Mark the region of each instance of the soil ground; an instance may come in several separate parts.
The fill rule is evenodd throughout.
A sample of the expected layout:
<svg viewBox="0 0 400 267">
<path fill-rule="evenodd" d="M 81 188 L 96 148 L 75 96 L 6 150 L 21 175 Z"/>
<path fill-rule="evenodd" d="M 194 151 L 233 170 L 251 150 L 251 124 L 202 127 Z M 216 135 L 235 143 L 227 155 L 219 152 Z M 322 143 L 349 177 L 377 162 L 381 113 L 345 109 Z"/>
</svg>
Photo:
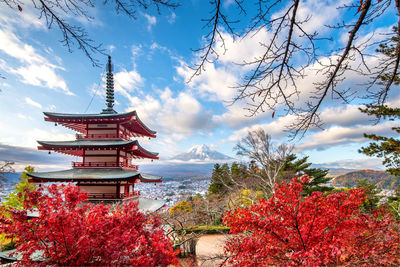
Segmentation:
<svg viewBox="0 0 400 267">
<path fill-rule="evenodd" d="M 198 266 L 207 267 L 219 266 L 224 258 L 224 249 L 223 249 L 227 236 L 220 234 L 215 235 L 205 235 L 200 237 L 197 242 L 196 249 L 196 254 Z"/>
</svg>

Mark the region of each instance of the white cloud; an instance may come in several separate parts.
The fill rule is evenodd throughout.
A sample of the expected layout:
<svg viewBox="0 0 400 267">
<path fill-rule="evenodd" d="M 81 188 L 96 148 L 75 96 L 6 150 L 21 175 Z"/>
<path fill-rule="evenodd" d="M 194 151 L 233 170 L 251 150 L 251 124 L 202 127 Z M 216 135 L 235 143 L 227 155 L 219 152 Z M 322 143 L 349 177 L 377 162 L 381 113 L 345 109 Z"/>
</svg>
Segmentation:
<svg viewBox="0 0 400 267">
<path fill-rule="evenodd" d="M 223 1 L 223 7 L 226 8 L 227 8 L 235 3 L 235 1 L 233 0 L 227 0 Z"/>
<path fill-rule="evenodd" d="M 325 130 L 316 133 L 312 135 L 305 138 L 304 142 L 296 146 L 296 149 L 300 151 L 315 149 L 320 150 L 326 149 L 329 147 L 336 146 L 341 144 L 356 143 L 365 143 L 368 139 L 364 138 L 363 133 L 374 133 L 379 135 L 383 135 L 387 136 L 392 134 L 392 127 L 398 126 L 398 123 L 393 121 L 387 121 L 374 125 L 356 125 L 347 127 L 341 126 L 333 126 Z"/>
<path fill-rule="evenodd" d="M 176 13 L 172 12 L 171 13 L 171 14 L 168 19 L 168 23 L 172 24 L 175 22 L 177 15 L 176 17 Z"/>
<path fill-rule="evenodd" d="M 44 88 L 61 89 L 65 94 L 70 95 L 74 95 L 67 87 L 66 83 L 61 77 L 56 74 L 51 66 L 47 65 L 39 65 L 33 64 L 26 67 L 21 67 L 10 72 L 14 73 L 22 77 L 21 82 L 32 85 L 44 87 Z"/>
<path fill-rule="evenodd" d="M 376 158 L 366 158 L 362 159 L 345 159 L 337 161 L 326 162 L 322 164 L 318 164 L 314 167 L 336 168 L 355 169 L 355 170 L 364 169 L 368 169 L 381 170 L 383 169 L 382 165 L 381 160 L 380 160 Z"/>
<path fill-rule="evenodd" d="M 153 126 L 157 126 L 159 131 L 164 134 L 171 134 L 175 133 L 180 134 L 191 134 L 195 131 L 201 129 L 211 129 L 215 126 L 211 120 L 211 114 L 203 109 L 203 108 L 199 101 L 188 92 L 181 92 L 176 95 L 168 88 L 159 91 L 157 97 L 146 95 L 145 97 L 129 96 L 130 104 L 130 108 L 128 110 L 136 109 L 138 113 L 138 116 L 146 123 Z"/>
<path fill-rule="evenodd" d="M 136 70 L 127 71 L 126 69 L 122 69 L 122 70 L 114 74 L 115 87 L 116 91 L 122 94 L 127 97 L 131 97 L 130 96 L 127 92 L 132 92 L 136 90 L 143 85 L 144 79 Z"/>
<path fill-rule="evenodd" d="M 30 98 L 28 97 L 26 97 L 25 100 L 26 103 L 39 109 L 42 109 L 43 108 L 41 104 L 37 102 L 36 102 Z"/>
<path fill-rule="evenodd" d="M 56 73 L 56 69 L 63 69 L 62 67 L 55 65 L 50 62 L 43 56 L 39 54 L 33 46 L 25 43 L 16 35 L 12 31 L 4 29 L 0 29 L 0 51 L 9 56 L 18 60 L 20 64 L 16 63 L 20 67 L 11 67 L 9 62 L 2 61 L 1 68 L 10 73 L 20 76 L 23 83 L 61 91 L 68 95 L 74 95 L 67 87 L 65 80 Z"/>
<path fill-rule="evenodd" d="M 297 21 L 306 21 L 301 26 L 304 31 L 311 33 L 317 31 L 320 33 L 323 31 L 327 31 L 330 29 L 323 25 L 331 25 L 337 21 L 338 17 L 342 16 L 343 9 L 339 9 L 338 7 L 343 6 L 350 3 L 352 0 L 330 0 L 326 1 L 314 0 L 308 0 L 306 1 L 302 1 L 298 8 L 297 15 Z"/>
<path fill-rule="evenodd" d="M 152 16 L 148 14 L 144 14 L 144 16 L 146 19 L 148 23 L 147 30 L 150 31 L 151 31 L 152 28 L 155 24 L 156 26 L 157 20 L 158 19 L 154 16 Z"/>
<path fill-rule="evenodd" d="M 132 45 L 131 49 L 132 57 L 132 58 L 133 63 L 140 54 L 141 54 L 142 50 L 142 45 Z"/>
<path fill-rule="evenodd" d="M 113 45 L 110 45 L 107 47 L 110 52 L 112 52 L 117 48 Z"/>
<path fill-rule="evenodd" d="M 22 28 L 27 29 L 34 27 L 34 28 L 39 29 L 46 30 L 47 28 L 43 20 L 38 19 L 38 14 L 35 13 L 36 9 L 33 2 L 29 1 L 25 1 L 20 4 L 24 11 L 20 12 L 16 7 L 13 9 L 5 5 L 0 9 L 0 20 L 2 27 L 12 25 L 17 25 Z"/>
<path fill-rule="evenodd" d="M 323 130 L 317 128 L 313 128 L 308 131 L 307 136 L 300 140 L 296 146 L 296 151 L 303 151 L 315 149 L 320 150 L 339 145 L 357 143 L 363 143 L 369 140 L 363 137 L 363 133 L 374 133 L 387 136 L 393 134 L 391 128 L 396 126 L 396 122 L 392 121 L 384 121 L 376 125 L 372 124 L 371 118 L 359 110 L 360 105 L 349 105 L 351 104 L 338 107 L 327 107 L 321 111 L 321 119 L 325 122 Z M 295 119 L 294 115 L 279 116 L 277 113 L 272 122 L 252 124 L 235 131 L 224 141 L 237 142 L 249 132 L 261 128 L 271 135 L 273 138 L 282 140 L 283 137 L 287 135 L 287 126 L 291 124 Z M 293 139 L 291 142 L 297 141 Z"/>
<path fill-rule="evenodd" d="M 184 61 L 176 68 L 177 74 L 187 82 L 190 78 L 189 88 L 198 92 L 200 97 L 209 101 L 221 102 L 225 105 L 226 111 L 222 114 L 214 115 L 213 121 L 236 128 L 248 126 L 261 121 L 270 117 L 272 112 L 264 105 L 266 112 L 249 118 L 250 113 L 247 109 L 253 104 L 257 105 L 264 95 L 254 100 L 249 98 L 237 102 L 232 105 L 228 105 L 238 93 L 237 86 L 247 74 L 251 74 L 251 68 L 256 66 L 243 65 L 244 62 L 250 62 L 262 57 L 265 50 L 265 41 L 271 39 L 271 33 L 266 28 L 262 28 L 258 31 L 251 32 L 242 39 L 234 39 L 227 33 L 222 31 L 223 46 L 221 39 L 217 41 L 213 48 L 217 51 L 218 59 L 213 54 L 210 59 L 215 61 L 205 63 L 201 75 L 192 77 L 194 72 Z M 327 73 L 320 70 L 338 59 L 338 54 L 330 57 L 320 57 L 318 61 L 302 70 L 303 77 L 296 78 L 296 83 L 300 93 L 296 93 L 296 88 L 290 84 L 285 85 L 286 96 L 293 94 L 289 100 L 295 104 L 295 108 L 305 108 L 308 100 L 315 101 L 315 83 L 322 82 L 327 79 Z M 301 3 L 298 13 L 298 20 L 305 20 L 309 15 L 309 20 L 301 26 L 311 33 L 316 29 L 321 30 L 322 26 L 333 22 L 342 15 L 336 7 L 348 3 L 350 0 L 330 1 L 307 0 Z M 354 93 L 354 97 L 365 97 L 365 76 L 361 77 L 354 72 L 348 72 L 338 84 L 338 88 L 344 89 L 349 88 L 349 94 Z M 279 97 L 276 101 L 270 98 L 265 101 L 275 106 L 277 113 L 284 113 L 284 97 Z M 333 98 L 337 95 L 329 93 L 321 108 L 335 104 L 343 105 L 341 101 Z M 361 58 L 355 53 L 349 57 L 356 59 L 348 63 L 355 68 L 360 68 L 367 72 L 361 63 Z M 347 123 L 351 124 L 356 117 L 357 107 L 348 110 Z M 365 56 L 364 60 L 372 69 L 378 62 L 374 56 Z M 193 63 L 188 65 L 194 66 L 200 59 L 198 52 Z M 326 114 L 327 124 L 336 117 Z M 278 95 L 278 89 L 274 87 L 272 95 Z M 229 6 L 234 2 L 227 0 L 224 5 Z M 265 87 L 269 77 L 259 86 Z M 366 37 L 359 36 L 358 40 L 365 41 Z M 359 119 L 366 120 L 366 117 L 357 115 Z M 329 14 L 319 11 L 330 10 Z M 378 32 L 385 32 L 386 28 Z M 254 89 L 255 93 L 260 89 Z"/>
<path fill-rule="evenodd" d="M 47 106 L 46 110 L 51 111 L 55 111 L 56 110 L 56 106 L 53 104 L 51 104 Z"/>
</svg>

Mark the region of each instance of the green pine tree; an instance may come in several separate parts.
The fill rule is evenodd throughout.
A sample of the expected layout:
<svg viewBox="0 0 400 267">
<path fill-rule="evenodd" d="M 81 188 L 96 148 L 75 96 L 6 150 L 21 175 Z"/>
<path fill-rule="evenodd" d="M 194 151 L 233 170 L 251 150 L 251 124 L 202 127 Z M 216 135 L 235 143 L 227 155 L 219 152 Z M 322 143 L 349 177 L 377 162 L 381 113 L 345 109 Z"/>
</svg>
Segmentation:
<svg viewBox="0 0 400 267">
<path fill-rule="evenodd" d="M 220 177 L 222 177 L 222 173 L 223 171 L 220 164 L 216 163 L 214 166 L 213 172 L 212 173 L 211 180 L 208 191 L 209 194 L 218 194 L 220 193 L 223 186 L 222 181 L 221 183 Z"/>
<path fill-rule="evenodd" d="M 373 156 L 383 158 L 382 164 L 386 167 L 388 172 L 396 176 L 400 177 L 400 139 L 398 139 L 391 137 L 378 136 L 374 134 L 364 134 L 365 137 L 374 141 L 366 147 L 363 147 L 358 151 L 372 157 Z M 360 108 L 360 110 L 370 116 L 375 116 L 377 120 L 384 119 L 394 120 L 400 118 L 400 108 L 392 108 L 385 105 L 367 105 L 366 108 Z M 387 42 L 380 44 L 380 48 L 375 51 L 380 52 L 387 62 L 394 62 L 397 57 L 397 45 L 399 41 L 398 34 L 398 27 L 393 27 L 394 36 Z M 394 73 L 389 69 L 388 71 L 384 72 L 380 75 L 378 77 L 382 84 L 389 84 L 400 85 L 400 80 L 399 69 Z M 400 134 L 400 127 L 393 127 L 392 130 L 395 131 L 395 135 Z"/>
<path fill-rule="evenodd" d="M 247 166 L 233 162 L 230 168 L 226 163 L 221 166 L 219 163 L 215 164 L 212 174 L 211 181 L 208 191 L 209 194 L 224 194 L 234 186 L 235 181 L 242 182 L 247 176 Z"/>
<path fill-rule="evenodd" d="M 389 137 L 379 136 L 375 134 L 364 134 L 364 138 L 365 137 L 374 141 L 366 147 L 362 147 L 359 152 L 371 157 L 375 156 L 383 159 L 382 164 L 386 167 L 388 172 L 396 176 L 400 177 L 400 139 Z M 359 109 L 363 112 L 371 116 L 374 116 L 378 119 L 387 119 L 391 120 L 400 119 L 400 108 L 391 108 L 385 105 L 382 106 L 368 105 L 363 109 Z M 392 130 L 396 132 L 397 135 L 400 134 L 400 127 L 393 127 Z"/>
<path fill-rule="evenodd" d="M 307 174 L 310 178 L 310 183 L 304 186 L 304 194 L 309 195 L 315 191 L 328 192 L 334 188 L 327 185 L 331 179 L 331 178 L 325 176 L 328 174 L 328 170 L 321 169 L 315 168 L 310 168 L 312 163 L 307 162 L 308 156 L 298 159 L 295 154 L 290 154 L 280 172 L 279 182 L 288 181 L 297 176 Z"/>
</svg>

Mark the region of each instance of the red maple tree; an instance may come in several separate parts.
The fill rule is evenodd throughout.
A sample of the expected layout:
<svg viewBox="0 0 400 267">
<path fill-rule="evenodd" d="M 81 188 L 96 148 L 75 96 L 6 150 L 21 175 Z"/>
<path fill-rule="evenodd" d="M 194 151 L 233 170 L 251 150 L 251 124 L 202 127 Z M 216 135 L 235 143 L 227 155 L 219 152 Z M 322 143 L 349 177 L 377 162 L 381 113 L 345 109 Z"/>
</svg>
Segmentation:
<svg viewBox="0 0 400 267">
<path fill-rule="evenodd" d="M 276 265 L 283 266 L 304 265 L 309 266 L 342 265 L 400 265 L 400 232 L 399 223 L 384 209 L 377 210 L 367 214 L 362 212 L 360 208 L 365 196 L 362 189 L 350 190 L 348 194 L 343 192 L 326 195 L 320 192 L 313 192 L 311 196 L 302 196 L 303 184 L 308 182 L 308 177 L 304 176 L 300 182 L 296 177 L 288 184 L 277 185 L 277 189 L 271 199 L 263 199 L 257 204 L 247 208 L 240 208 L 226 214 L 222 221 L 231 227 L 231 232 L 235 234 L 226 244 L 225 248 L 231 264 L 239 266 L 255 266 Z"/>
<path fill-rule="evenodd" d="M 2 207 L 0 218 L 0 233 L 6 233 L 8 237 L 17 240 L 17 249 L 22 255 L 22 259 L 17 263 L 24 266 L 33 264 L 30 257 L 34 252 L 43 251 L 44 261 L 40 264 L 45 265 L 75 266 L 80 265 L 100 265 L 164 266 L 175 263 L 177 252 L 173 251 L 171 243 L 165 236 L 159 220 L 154 216 L 146 216 L 138 210 L 137 203 L 131 202 L 118 206 L 82 204 L 87 198 L 87 194 L 79 191 L 78 187 L 71 185 L 57 186 L 53 185 L 45 189 L 46 194 L 42 188 L 35 191 L 26 191 L 24 203 L 24 210 Z M 29 219 L 26 210 L 37 209 L 40 217 Z"/>
</svg>

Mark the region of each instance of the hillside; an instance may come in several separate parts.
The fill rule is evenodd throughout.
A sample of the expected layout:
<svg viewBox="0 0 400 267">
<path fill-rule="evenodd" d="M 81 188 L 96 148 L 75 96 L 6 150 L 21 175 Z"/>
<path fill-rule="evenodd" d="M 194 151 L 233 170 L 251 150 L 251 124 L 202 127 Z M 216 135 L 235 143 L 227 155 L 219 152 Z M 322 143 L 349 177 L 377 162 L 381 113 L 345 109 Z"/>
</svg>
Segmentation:
<svg viewBox="0 0 400 267">
<path fill-rule="evenodd" d="M 356 171 L 350 172 L 346 174 L 337 176 L 331 183 L 332 185 L 339 186 L 345 186 L 347 185 L 352 186 L 356 185 L 358 180 L 365 179 L 370 182 L 376 184 L 378 188 L 385 189 L 394 189 L 400 186 L 400 179 L 384 171 L 366 170 L 360 170 Z"/>
</svg>

